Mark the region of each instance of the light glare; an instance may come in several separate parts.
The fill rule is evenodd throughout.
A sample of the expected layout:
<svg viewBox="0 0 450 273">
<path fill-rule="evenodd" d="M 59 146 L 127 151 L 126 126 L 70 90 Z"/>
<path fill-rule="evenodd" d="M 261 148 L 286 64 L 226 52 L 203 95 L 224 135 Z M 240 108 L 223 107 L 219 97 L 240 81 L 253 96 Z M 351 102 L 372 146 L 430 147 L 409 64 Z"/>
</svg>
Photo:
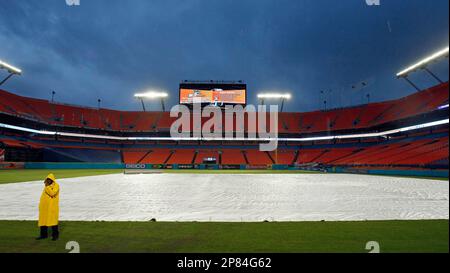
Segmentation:
<svg viewBox="0 0 450 273">
<path fill-rule="evenodd" d="M 19 75 L 22 74 L 22 70 L 7 63 L 1 60 L 0 61 L 0 68 L 3 68 L 7 70 L 11 73 Z"/>
<path fill-rule="evenodd" d="M 316 137 L 294 138 L 233 138 L 221 137 L 217 138 L 203 137 L 182 137 L 178 138 L 168 137 L 121 137 L 101 135 L 85 134 L 62 132 L 43 131 L 22 127 L 0 123 L 0 128 L 3 128 L 32 133 L 36 134 L 66 136 L 87 138 L 116 140 L 125 141 L 145 141 L 143 140 L 152 141 L 270 141 L 272 140 L 288 142 L 294 142 L 317 141 L 323 140 L 346 139 L 358 139 L 378 137 L 386 137 L 394 134 L 432 127 L 436 126 L 449 124 L 449 119 L 445 119 L 432 122 L 405 127 L 391 130 L 373 133 L 328 136 Z"/>
<path fill-rule="evenodd" d="M 258 94 L 258 98 L 261 99 L 291 99 L 291 94 L 272 93 L 265 93 L 263 94 Z"/>
<path fill-rule="evenodd" d="M 409 67 L 398 73 L 397 72 L 397 77 L 403 77 L 408 75 L 409 73 L 414 71 L 442 57 L 448 56 L 449 54 L 449 46 L 444 49 L 439 51 L 428 57 Z"/>
<path fill-rule="evenodd" d="M 147 98 L 151 99 L 164 98 L 168 97 L 168 93 L 163 92 L 149 91 L 150 92 L 142 93 L 138 93 L 134 95 L 137 98 Z"/>
</svg>

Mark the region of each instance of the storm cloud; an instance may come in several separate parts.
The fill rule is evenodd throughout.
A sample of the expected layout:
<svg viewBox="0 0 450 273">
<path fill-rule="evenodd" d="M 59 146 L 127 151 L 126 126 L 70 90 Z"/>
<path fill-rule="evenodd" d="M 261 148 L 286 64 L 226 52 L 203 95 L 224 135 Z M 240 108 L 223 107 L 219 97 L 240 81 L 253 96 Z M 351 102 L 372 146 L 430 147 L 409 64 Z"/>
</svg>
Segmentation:
<svg viewBox="0 0 450 273">
<path fill-rule="evenodd" d="M 256 103 L 256 93 L 264 91 L 292 92 L 293 98 L 286 106 L 287 111 L 306 111 L 320 108 L 325 98 L 332 108 L 363 103 L 368 92 L 374 101 L 396 98 L 415 92 L 406 82 L 395 79 L 396 72 L 419 59 L 449 44 L 448 0 L 399 0 L 381 1 L 381 6 L 367 6 L 364 0 L 333 1 L 329 0 L 145 0 L 82 0 L 79 7 L 66 6 L 65 0 L 0 0 L 0 58 L 23 69 L 23 76 L 13 78 L 1 88 L 22 95 L 49 99 L 52 91 L 56 91 L 56 101 L 96 106 L 98 97 L 102 99 L 102 107 L 133 110 L 139 109 L 139 103 L 132 97 L 135 92 L 151 89 L 167 90 L 170 94 L 169 106 L 176 104 L 178 99 L 178 84 L 183 80 L 244 80 L 249 86 L 249 103 Z M 413 78 L 421 88 L 434 84 L 433 79 L 418 72 Z M 431 67 L 441 78 L 448 80 L 448 61 Z M 369 83 L 365 89 L 351 88 L 362 81 Z M 7 75 L 1 70 L 0 78 Z M 151 109 L 159 109 L 156 103 Z"/>
</svg>

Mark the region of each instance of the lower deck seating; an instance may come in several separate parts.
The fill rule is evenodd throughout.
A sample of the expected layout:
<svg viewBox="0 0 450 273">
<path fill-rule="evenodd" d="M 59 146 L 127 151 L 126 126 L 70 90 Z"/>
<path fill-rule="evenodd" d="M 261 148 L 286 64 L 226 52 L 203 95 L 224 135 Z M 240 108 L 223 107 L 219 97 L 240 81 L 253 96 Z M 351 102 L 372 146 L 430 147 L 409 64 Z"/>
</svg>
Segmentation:
<svg viewBox="0 0 450 273">
<path fill-rule="evenodd" d="M 168 158 L 167 164 L 193 164 L 193 162 L 195 154 L 195 150 L 187 149 L 179 149 L 175 150 L 169 159 Z"/>
<path fill-rule="evenodd" d="M 208 150 L 199 150 L 196 155 L 195 160 L 195 164 L 200 164 L 204 163 L 204 160 L 208 158 L 215 158 L 217 163 L 219 163 L 219 159 L 220 159 L 218 151 Z"/>
<path fill-rule="evenodd" d="M 258 150 L 246 150 L 245 153 L 248 161 L 250 165 L 268 165 L 275 164 L 266 152 L 262 152 Z"/>
<path fill-rule="evenodd" d="M 448 145 L 448 137 L 444 137 L 437 139 L 420 140 L 412 142 L 403 142 L 386 145 L 378 145 L 363 149 L 360 150 L 347 157 L 338 160 L 333 163 L 335 165 L 352 165 L 356 166 L 361 165 L 365 166 L 370 165 L 394 166 L 409 165 L 415 165 L 420 166 L 432 163 L 449 157 Z"/>
<path fill-rule="evenodd" d="M 325 151 L 320 149 L 306 149 L 304 150 L 300 150 L 299 153 L 298 158 L 296 162 L 298 164 L 317 163 L 318 163 L 317 160 Z"/>
<path fill-rule="evenodd" d="M 136 164 L 141 163 L 141 160 L 151 151 L 131 151 L 129 152 L 123 152 L 123 159 L 124 163 L 129 164 Z"/>
<path fill-rule="evenodd" d="M 260 152 L 257 147 L 240 149 L 231 147 L 227 149 L 200 146 L 196 149 L 191 146 L 187 148 L 165 144 L 165 148 L 132 148 L 135 144 L 131 143 L 127 144 L 129 148 L 115 149 L 102 142 L 86 141 L 75 143 L 70 139 L 67 145 L 59 145 L 53 140 L 42 138 L 27 141 L 20 137 L 11 136 L 0 139 L 0 147 L 8 149 L 44 150 L 44 160 L 51 162 L 85 162 L 143 164 L 203 164 L 205 158 L 216 158 L 216 164 L 227 165 L 247 165 L 254 166 L 280 164 L 288 165 L 297 164 L 320 164 L 328 166 L 338 166 L 367 167 L 382 166 L 387 168 L 392 167 L 428 167 L 432 166 L 440 168 L 448 164 L 449 152 L 449 139 L 448 134 L 441 133 L 430 136 L 421 136 L 417 134 L 411 138 L 400 139 L 379 143 L 349 143 L 334 147 L 329 144 L 324 144 L 323 148 L 305 148 L 299 148 L 295 146 L 285 147 L 275 152 Z M 65 142 L 63 138 L 58 141 Z"/>
<path fill-rule="evenodd" d="M 142 159 L 140 163 L 143 164 L 165 164 L 168 159 L 172 154 L 171 150 L 169 149 L 152 149 L 150 153 L 149 153 Z"/>
<path fill-rule="evenodd" d="M 448 137 L 441 137 L 441 138 L 417 140 L 412 142 L 408 141 L 402 141 L 389 144 L 384 144 L 374 145 L 362 148 L 355 147 L 345 148 L 310 149 L 302 149 L 298 150 L 292 149 L 279 150 L 276 152 L 262 152 L 257 149 L 248 149 L 244 150 L 236 149 L 200 149 L 196 150 L 192 149 L 157 149 L 137 151 L 123 151 L 123 157 L 124 163 L 131 164 L 141 163 L 152 164 L 203 164 L 205 158 L 216 158 L 217 164 L 228 165 L 264 165 L 281 164 L 285 165 L 300 164 L 308 164 L 312 163 L 339 166 L 401 166 L 414 165 L 421 166 L 437 162 L 441 162 L 448 161 L 449 155 L 449 141 Z M 22 147 L 25 145 L 17 141 L 3 141 L 6 145 L 10 145 L 14 147 Z"/>
<path fill-rule="evenodd" d="M 335 161 L 350 155 L 357 149 L 353 148 L 344 148 L 342 149 L 331 149 L 326 151 L 318 158 L 316 160 L 324 164 L 331 164 Z"/>
<path fill-rule="evenodd" d="M 223 150 L 222 151 L 222 164 L 231 165 L 240 165 L 247 164 L 246 160 L 241 150 L 237 149 L 225 149 Z"/>
<path fill-rule="evenodd" d="M 292 165 L 294 162 L 296 154 L 296 151 L 294 150 L 279 150 L 276 152 L 271 152 L 269 153 L 272 159 L 274 160 L 275 164 L 288 165 Z"/>
</svg>

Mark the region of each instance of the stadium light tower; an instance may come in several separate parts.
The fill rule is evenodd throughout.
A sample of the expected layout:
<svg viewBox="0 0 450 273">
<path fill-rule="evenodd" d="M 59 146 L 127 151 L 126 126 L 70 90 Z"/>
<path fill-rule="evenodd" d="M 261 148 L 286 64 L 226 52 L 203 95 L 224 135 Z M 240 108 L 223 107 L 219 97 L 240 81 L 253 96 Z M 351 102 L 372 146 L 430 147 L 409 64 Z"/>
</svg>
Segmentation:
<svg viewBox="0 0 450 273">
<path fill-rule="evenodd" d="M 265 100 L 268 99 L 280 99 L 281 101 L 281 108 L 280 112 L 283 112 L 285 101 L 291 99 L 291 94 L 285 93 L 287 94 L 275 93 L 262 93 L 257 95 L 258 99 L 260 99 L 261 103 L 261 105 L 264 105 Z"/>
<path fill-rule="evenodd" d="M 141 101 L 142 109 L 143 107 L 143 112 L 146 112 L 146 109 L 145 104 L 143 98 L 144 97 L 138 96 L 135 95 L 135 97 Z"/>
<path fill-rule="evenodd" d="M 447 47 L 431 55 L 408 67 L 396 74 L 397 78 L 403 78 L 416 89 L 420 92 L 420 88 L 417 87 L 408 77 L 410 74 L 419 70 L 424 70 L 440 83 L 444 82 L 432 72 L 428 67 L 428 65 L 432 63 L 440 60 L 444 58 L 448 58 L 449 54 L 449 47 Z"/>
<path fill-rule="evenodd" d="M 5 79 L 0 82 L 0 86 L 2 85 L 12 77 L 12 76 L 17 75 L 22 75 L 22 70 L 7 63 L 1 60 L 0 61 L 0 69 L 5 69 L 7 70 L 9 74 Z"/>
<path fill-rule="evenodd" d="M 138 93 L 134 95 L 134 97 L 140 99 L 141 101 L 144 112 L 146 111 L 145 105 L 144 103 L 144 99 L 155 100 L 160 99 L 161 101 L 162 111 L 165 112 L 165 103 L 164 99 L 168 97 L 168 93 L 164 92 L 149 91 L 149 92 L 142 93 Z"/>
</svg>

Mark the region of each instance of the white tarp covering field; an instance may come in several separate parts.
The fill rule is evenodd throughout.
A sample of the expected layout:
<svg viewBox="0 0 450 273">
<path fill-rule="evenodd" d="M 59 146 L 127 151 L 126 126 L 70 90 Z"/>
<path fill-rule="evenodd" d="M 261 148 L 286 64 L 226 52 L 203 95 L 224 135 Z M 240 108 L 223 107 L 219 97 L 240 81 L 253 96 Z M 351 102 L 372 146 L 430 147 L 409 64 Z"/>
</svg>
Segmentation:
<svg viewBox="0 0 450 273">
<path fill-rule="evenodd" d="M 109 175 L 58 180 L 61 186 L 60 207 L 60 220 L 148 221 L 153 218 L 162 221 L 314 221 L 420 219 L 449 219 L 449 182 L 420 179 L 338 174 L 153 174 L 127 175 L 116 174 Z M 0 220 L 35 220 L 38 216 L 38 203 L 44 182 L 34 182 L 0 185 Z"/>
</svg>

